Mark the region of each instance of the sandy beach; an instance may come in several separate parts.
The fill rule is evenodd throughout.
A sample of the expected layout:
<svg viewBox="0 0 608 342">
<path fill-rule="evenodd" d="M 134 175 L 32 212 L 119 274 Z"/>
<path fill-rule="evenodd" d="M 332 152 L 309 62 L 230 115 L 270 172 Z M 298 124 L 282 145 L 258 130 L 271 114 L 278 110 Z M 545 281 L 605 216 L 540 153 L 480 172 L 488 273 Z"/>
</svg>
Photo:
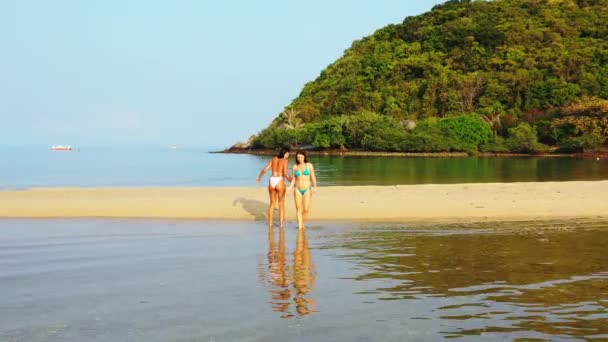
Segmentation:
<svg viewBox="0 0 608 342">
<path fill-rule="evenodd" d="M 608 216 L 608 181 L 576 182 L 500 183 L 466 184 L 326 187 L 320 187 L 314 196 L 309 220 L 380 221 L 398 221 L 468 219 L 472 220 L 558 218 Z M 266 187 L 237 188 L 41 188 L 0 192 L 0 218 L 55 218 L 90 217 L 255 220 L 265 220 L 268 200 Z M 292 221 L 295 217 L 292 195 L 287 197 L 287 218 Z"/>
</svg>

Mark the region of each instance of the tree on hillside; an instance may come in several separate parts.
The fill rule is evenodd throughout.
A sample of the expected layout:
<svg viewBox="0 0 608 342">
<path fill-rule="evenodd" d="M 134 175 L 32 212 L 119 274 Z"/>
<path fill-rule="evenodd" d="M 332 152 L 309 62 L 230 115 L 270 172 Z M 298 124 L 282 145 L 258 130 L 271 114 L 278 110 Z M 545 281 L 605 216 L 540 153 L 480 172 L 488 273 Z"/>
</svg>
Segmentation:
<svg viewBox="0 0 608 342">
<path fill-rule="evenodd" d="M 266 147 L 294 140 L 321 146 L 335 146 L 342 138 L 332 139 L 331 134 L 339 131 L 332 119 L 345 118 L 344 125 L 348 125 L 351 117 L 355 123 L 361 121 L 359 113 L 372 113 L 382 116 L 383 126 L 372 124 L 375 134 L 361 135 L 343 135 L 347 147 L 404 150 L 408 148 L 423 150 L 422 142 L 428 142 L 434 150 L 471 146 L 459 141 L 463 136 L 450 140 L 447 145 L 434 143 L 437 133 L 432 124 L 422 126 L 402 134 L 397 123 L 407 119 L 422 123 L 464 115 L 481 116 L 490 128 L 495 141 L 505 141 L 510 137 L 509 129 L 521 126 L 516 132 L 527 139 L 531 131 L 544 142 L 562 144 L 573 139 L 585 140 L 586 147 L 598 139 L 606 144 L 602 118 L 591 115 L 568 114 L 578 100 L 589 103 L 608 98 L 608 20 L 604 17 L 608 10 L 608 0 L 504 0 L 484 1 L 450 0 L 421 15 L 408 17 L 400 24 L 387 26 L 366 37 L 354 41 L 341 57 L 320 72 L 318 77 L 305 85 L 298 97 L 294 99 L 269 127 L 260 133 L 256 145 Z M 533 113 L 542 113 L 542 117 L 532 118 Z M 387 133 L 382 137 L 373 136 L 381 132 Z M 312 132 L 323 127 L 324 133 Z"/>
</svg>

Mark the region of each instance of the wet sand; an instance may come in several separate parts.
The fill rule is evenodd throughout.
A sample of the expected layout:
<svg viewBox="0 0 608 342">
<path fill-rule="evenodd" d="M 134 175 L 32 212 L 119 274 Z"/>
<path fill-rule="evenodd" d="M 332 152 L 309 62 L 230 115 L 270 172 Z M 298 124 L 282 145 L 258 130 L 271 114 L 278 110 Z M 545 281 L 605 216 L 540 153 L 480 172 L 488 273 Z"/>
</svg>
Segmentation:
<svg viewBox="0 0 608 342">
<path fill-rule="evenodd" d="M 584 217 L 608 217 L 608 202 L 605 197 L 608 192 L 608 181 L 579 181 L 572 182 L 502 183 L 421 185 L 374 186 L 320 187 L 314 195 L 309 220 L 376 221 L 380 222 L 466 220 L 476 221 L 508 219 L 512 220 Z M 216 219 L 264 221 L 267 217 L 268 193 L 264 186 L 237 188 L 37 188 L 19 191 L 0 191 L 0 218 L 61 218 L 84 217 L 139 218 Z M 295 217 L 292 194 L 287 199 L 287 219 L 292 221 Z"/>
</svg>

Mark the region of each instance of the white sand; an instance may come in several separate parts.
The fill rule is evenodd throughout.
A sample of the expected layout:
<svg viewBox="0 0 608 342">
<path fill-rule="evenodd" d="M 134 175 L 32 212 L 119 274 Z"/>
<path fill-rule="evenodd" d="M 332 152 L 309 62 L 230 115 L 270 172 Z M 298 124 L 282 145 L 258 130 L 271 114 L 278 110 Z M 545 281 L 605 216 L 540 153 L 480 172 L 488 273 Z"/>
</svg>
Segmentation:
<svg viewBox="0 0 608 342">
<path fill-rule="evenodd" d="M 309 220 L 386 221 L 440 220 L 533 219 L 608 216 L 608 181 L 584 181 L 580 182 L 495 183 L 432 185 L 369 186 L 325 187 L 319 188 L 313 198 Z M 266 220 L 268 194 L 265 187 L 250 188 L 38 188 L 21 191 L 0 191 L 0 217 L 10 218 L 58 218 L 81 217 L 216 219 L 253 220 Z M 287 219 L 291 221 L 295 219 L 293 195 L 286 197 Z"/>
</svg>

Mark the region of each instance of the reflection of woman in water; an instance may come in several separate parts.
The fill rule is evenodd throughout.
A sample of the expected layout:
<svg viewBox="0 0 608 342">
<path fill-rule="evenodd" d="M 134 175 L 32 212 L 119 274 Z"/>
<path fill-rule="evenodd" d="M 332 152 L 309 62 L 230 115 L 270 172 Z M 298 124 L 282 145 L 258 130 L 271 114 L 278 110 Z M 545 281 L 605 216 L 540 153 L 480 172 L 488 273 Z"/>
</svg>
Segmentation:
<svg viewBox="0 0 608 342">
<path fill-rule="evenodd" d="M 269 272 L 266 277 L 270 287 L 272 310 L 283 313 L 282 318 L 292 317 L 293 315 L 290 310 L 292 295 L 291 285 L 293 284 L 293 298 L 296 314 L 303 316 L 315 311 L 310 307 L 314 304 L 314 300 L 307 298 L 313 288 L 316 277 L 314 273 L 314 265 L 311 260 L 306 233 L 304 229 L 299 230 L 296 242 L 296 248 L 293 257 L 293 265 L 291 268 L 286 259 L 285 240 L 285 229 L 279 229 L 279 246 L 276 245 L 274 233 L 274 229 L 270 226 L 268 237 L 269 241 L 268 262 L 268 268 Z"/>
<path fill-rule="evenodd" d="M 290 283 L 289 274 L 286 268 L 285 239 L 284 229 L 279 229 L 279 245 L 277 248 L 274 237 L 274 229 L 270 226 L 268 235 L 269 243 L 268 261 L 269 273 L 269 282 L 275 287 L 271 291 L 273 310 L 285 313 L 285 317 L 289 317 L 290 296 L 291 296 L 289 287 Z"/>
<path fill-rule="evenodd" d="M 293 174 L 295 181 L 292 181 L 287 191 L 290 194 L 295 184 L 295 190 L 293 190 L 295 203 L 297 214 L 298 228 L 303 229 L 308 216 L 312 195 L 312 193 L 316 191 L 316 182 L 315 171 L 312 163 L 308 162 L 307 156 L 304 151 L 298 151 L 296 154 L 296 162 L 293 168 Z"/>
<path fill-rule="evenodd" d="M 299 229 L 296 244 L 296 249 L 294 254 L 293 275 L 293 282 L 295 293 L 294 301 L 295 301 L 297 313 L 301 316 L 308 314 L 315 311 L 310 306 L 315 304 L 313 298 L 307 298 L 307 295 L 313 290 L 316 277 L 314 270 L 314 266 L 312 263 L 305 229 Z"/>
<path fill-rule="evenodd" d="M 285 209 L 285 188 L 286 190 L 285 179 L 291 182 L 291 178 L 288 173 L 288 168 L 289 148 L 284 147 L 279 150 L 278 155 L 272 158 L 259 174 L 256 181 L 259 183 L 262 177 L 269 169 L 273 170 L 269 181 L 268 190 L 270 198 L 270 202 L 268 210 L 268 214 L 269 226 L 273 226 L 274 210 L 276 208 L 278 196 L 280 227 L 283 227 L 284 223 Z"/>
</svg>

